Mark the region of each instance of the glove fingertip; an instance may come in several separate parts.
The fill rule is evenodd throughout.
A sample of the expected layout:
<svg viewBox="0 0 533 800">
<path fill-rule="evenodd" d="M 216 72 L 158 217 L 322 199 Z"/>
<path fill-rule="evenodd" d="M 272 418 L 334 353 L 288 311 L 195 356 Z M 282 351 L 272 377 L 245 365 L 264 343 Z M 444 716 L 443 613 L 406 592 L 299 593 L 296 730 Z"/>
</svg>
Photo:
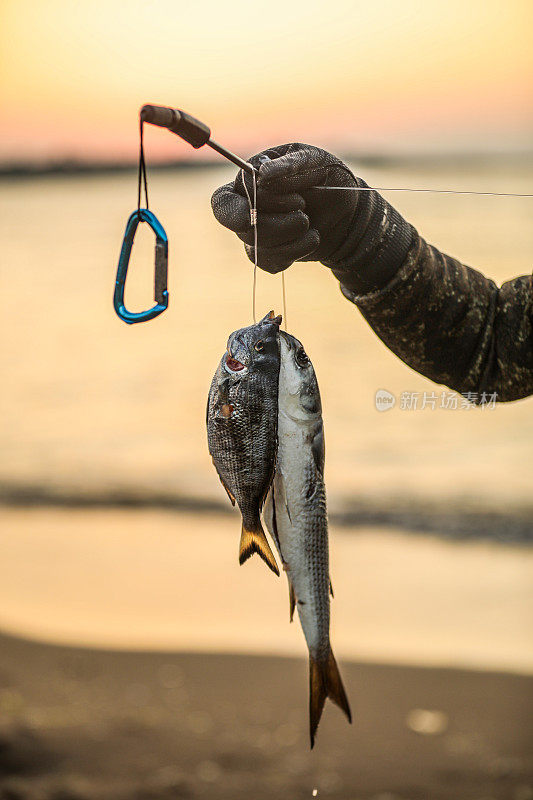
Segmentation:
<svg viewBox="0 0 533 800">
<path fill-rule="evenodd" d="M 258 174 L 258 182 L 265 184 L 283 177 L 287 177 L 292 175 L 297 171 L 299 163 L 301 160 L 301 155 L 299 151 L 295 151 L 286 154 L 278 158 L 265 162 L 260 166 Z"/>
</svg>

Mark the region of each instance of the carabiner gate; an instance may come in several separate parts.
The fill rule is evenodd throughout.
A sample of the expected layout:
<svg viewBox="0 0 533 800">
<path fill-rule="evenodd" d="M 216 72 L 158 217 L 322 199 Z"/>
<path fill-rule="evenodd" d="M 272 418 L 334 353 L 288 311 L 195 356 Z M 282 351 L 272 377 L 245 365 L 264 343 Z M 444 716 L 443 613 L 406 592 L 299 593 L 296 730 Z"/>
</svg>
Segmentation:
<svg viewBox="0 0 533 800">
<path fill-rule="evenodd" d="M 155 215 L 147 209 L 138 209 L 131 214 L 127 223 L 118 264 L 114 294 L 114 308 L 119 318 L 128 324 L 132 324 L 150 320 L 162 313 L 168 306 L 169 296 L 167 288 L 168 260 L 168 240 L 165 230 Z M 155 246 L 154 298 L 156 303 L 152 308 L 141 312 L 131 312 L 126 309 L 124 303 L 125 283 L 132 249 L 137 228 L 141 221 L 148 223 L 156 237 Z"/>
</svg>

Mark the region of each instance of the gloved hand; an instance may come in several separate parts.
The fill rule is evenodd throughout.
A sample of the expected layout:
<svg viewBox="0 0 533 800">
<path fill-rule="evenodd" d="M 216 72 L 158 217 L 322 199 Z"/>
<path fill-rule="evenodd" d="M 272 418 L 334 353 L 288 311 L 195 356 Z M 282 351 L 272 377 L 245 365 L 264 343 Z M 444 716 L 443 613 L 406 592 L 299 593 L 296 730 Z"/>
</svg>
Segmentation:
<svg viewBox="0 0 533 800">
<path fill-rule="evenodd" d="M 375 191 L 354 191 L 313 188 L 322 186 L 337 187 L 366 187 L 365 181 L 355 177 L 342 161 L 324 150 L 310 145 L 292 143 L 269 149 L 249 160 L 260 170 L 257 178 L 258 240 L 257 264 L 268 272 L 276 273 L 285 269 L 295 261 L 320 261 L 331 269 L 345 289 L 356 294 L 364 294 L 381 287 L 390 280 L 405 258 L 413 237 L 413 228 Z M 254 234 L 241 170 L 233 182 L 217 189 L 212 198 L 213 213 L 219 222 L 234 232 L 244 243 L 249 258 L 254 261 Z M 252 178 L 246 174 L 246 186 L 252 198 Z M 261 163 L 261 156 L 266 156 L 272 160 Z"/>
</svg>

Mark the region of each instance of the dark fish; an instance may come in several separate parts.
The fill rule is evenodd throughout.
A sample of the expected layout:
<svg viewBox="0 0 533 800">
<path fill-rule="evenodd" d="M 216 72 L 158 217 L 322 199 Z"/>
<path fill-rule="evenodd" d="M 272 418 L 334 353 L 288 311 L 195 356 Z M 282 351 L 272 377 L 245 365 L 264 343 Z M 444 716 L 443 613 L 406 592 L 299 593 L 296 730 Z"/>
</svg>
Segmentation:
<svg viewBox="0 0 533 800">
<path fill-rule="evenodd" d="M 280 332 L 280 363 L 278 409 L 278 453 L 275 475 L 265 508 L 265 523 L 275 542 L 288 578 L 291 620 L 296 606 L 309 651 L 310 687 L 309 705 L 311 747 L 313 747 L 316 732 L 327 696 L 340 707 L 351 723 L 350 708 L 329 639 L 330 615 L 329 593 L 331 589 L 329 573 L 328 527 L 324 473 L 325 452 L 321 401 L 318 385 L 313 366 L 299 340 L 284 332 Z"/>
<path fill-rule="evenodd" d="M 253 553 L 257 553 L 278 576 L 279 569 L 262 527 L 260 513 L 274 475 L 277 449 L 279 354 L 279 327 L 282 319 L 271 311 L 259 323 L 238 330 L 230 335 L 225 353 L 212 380 L 207 405 L 207 431 L 209 451 L 221 481 L 232 503 L 237 502 L 242 515 L 242 525 L 239 560 L 242 565 Z"/>
</svg>

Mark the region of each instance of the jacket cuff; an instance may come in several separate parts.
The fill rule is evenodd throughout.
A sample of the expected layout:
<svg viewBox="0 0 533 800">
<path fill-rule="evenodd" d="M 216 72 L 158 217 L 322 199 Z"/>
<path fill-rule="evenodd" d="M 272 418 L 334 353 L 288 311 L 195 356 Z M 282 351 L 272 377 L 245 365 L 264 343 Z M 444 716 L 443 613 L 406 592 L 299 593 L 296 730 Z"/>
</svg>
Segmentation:
<svg viewBox="0 0 533 800">
<path fill-rule="evenodd" d="M 369 291 L 360 291 L 348 283 L 340 280 L 340 289 L 344 296 L 363 310 L 369 310 L 388 302 L 388 297 L 405 286 L 411 278 L 417 267 L 422 241 L 415 229 L 411 225 L 412 241 L 406 252 L 403 262 L 396 267 L 389 279 L 380 286 L 376 286 Z"/>
<path fill-rule="evenodd" d="M 419 237 L 416 230 L 389 204 L 384 201 L 381 213 L 368 233 L 359 243 L 354 253 L 339 262 L 326 263 L 345 289 L 358 295 L 365 295 L 377 291 L 387 285 L 405 261 L 414 241 Z"/>
</svg>

